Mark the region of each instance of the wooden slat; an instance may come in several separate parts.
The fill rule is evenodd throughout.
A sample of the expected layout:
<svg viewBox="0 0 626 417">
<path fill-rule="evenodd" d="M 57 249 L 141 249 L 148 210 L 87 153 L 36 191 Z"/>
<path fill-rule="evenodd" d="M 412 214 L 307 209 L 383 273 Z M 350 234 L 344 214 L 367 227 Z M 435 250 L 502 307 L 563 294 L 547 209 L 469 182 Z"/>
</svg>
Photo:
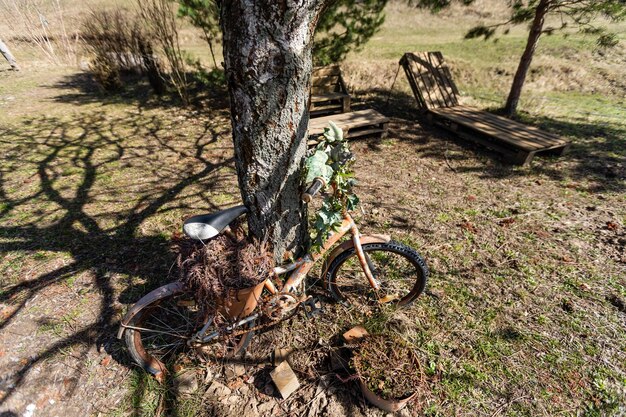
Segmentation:
<svg viewBox="0 0 626 417">
<path fill-rule="evenodd" d="M 454 107 L 443 109 L 431 109 L 432 112 L 440 116 L 462 125 L 479 131 L 518 148 L 530 151 L 539 150 L 546 150 L 555 147 L 563 146 L 568 142 L 559 137 L 550 140 L 542 137 L 535 136 L 534 132 L 525 130 L 528 126 L 511 120 L 505 119 L 508 124 L 507 128 L 502 127 L 499 123 L 505 123 L 499 119 L 497 123 L 493 123 L 493 115 L 483 116 L 487 113 L 478 110 L 465 107 Z"/>
<path fill-rule="evenodd" d="M 467 107 L 463 107 L 459 106 L 452 109 L 437 109 L 438 114 L 453 114 L 467 119 L 469 124 L 474 124 L 477 126 L 486 126 L 494 132 L 505 136 L 510 137 L 523 141 L 527 141 L 540 146 L 551 146 L 555 144 L 553 140 L 547 140 L 531 134 L 525 130 L 525 125 L 515 122 L 511 120 L 492 115 L 487 112 Z"/>
<path fill-rule="evenodd" d="M 314 86 L 333 86 L 333 87 L 338 84 L 339 80 L 338 81 L 339 77 L 338 75 L 327 75 L 323 76 L 313 76 L 311 82 L 313 87 Z"/>
<path fill-rule="evenodd" d="M 458 106 L 453 109 L 442 109 L 443 112 L 451 112 L 461 114 L 469 119 L 484 123 L 494 127 L 503 133 L 517 138 L 529 140 L 547 146 L 563 145 L 569 142 L 565 139 L 541 130 L 533 126 L 529 126 L 488 112 L 465 106 Z"/>
<path fill-rule="evenodd" d="M 428 77 L 430 84 L 429 88 L 432 93 L 433 97 L 435 97 L 439 107 L 448 107 L 448 103 L 446 101 L 446 96 L 444 92 L 444 87 L 440 78 L 438 75 L 437 64 L 433 60 L 434 56 L 428 53 L 424 53 L 417 57 L 420 61 L 416 62 L 425 76 Z"/>
<path fill-rule="evenodd" d="M 332 66 L 317 67 L 313 68 L 312 73 L 313 77 L 319 77 L 331 75 L 338 76 L 341 72 L 340 67 L 337 65 L 330 65 Z"/>
<path fill-rule="evenodd" d="M 424 98 L 421 91 L 417 87 L 417 82 L 413 73 L 410 69 L 410 64 L 408 61 L 406 53 L 402 58 L 399 63 L 402 67 L 408 80 L 409 80 L 409 84 L 419 107 L 423 110 L 427 110 L 429 106 L 427 106 Z"/>
<path fill-rule="evenodd" d="M 342 105 L 340 104 L 328 104 L 326 105 L 317 105 L 311 108 L 310 111 L 311 115 L 313 115 L 313 113 L 327 113 L 330 111 L 337 111 L 339 114 L 342 109 Z"/>
<path fill-rule="evenodd" d="M 439 78 L 442 91 L 446 98 L 447 107 L 459 105 L 457 95 L 458 91 L 453 81 L 448 67 L 445 65 L 443 55 L 439 52 L 433 52 L 428 55 L 431 57 L 431 62 L 435 60 L 436 76 Z"/>
<path fill-rule="evenodd" d="M 458 106 L 470 110 L 493 123 L 499 125 L 505 129 L 516 132 L 520 126 L 523 126 L 523 134 L 532 134 L 532 136 L 541 139 L 549 141 L 547 142 L 560 141 L 567 144 L 568 141 L 558 136 L 545 131 L 533 126 L 522 124 L 507 118 L 496 115 L 488 112 L 461 106 Z"/>
<path fill-rule="evenodd" d="M 474 120 L 465 116 L 462 113 L 446 111 L 449 109 L 431 109 L 432 112 L 447 119 L 466 127 L 488 135 L 502 142 L 504 142 L 514 147 L 530 150 L 540 149 L 541 146 L 534 142 L 521 138 L 514 138 L 491 125 L 486 124 L 486 123 Z"/>
<path fill-rule="evenodd" d="M 313 115 L 317 115 L 327 113 L 331 108 L 323 109 L 316 105 L 317 103 L 335 100 L 339 100 L 342 102 L 336 107 L 332 107 L 333 112 L 335 109 L 339 112 L 349 112 L 350 108 L 351 98 L 341 75 L 341 71 L 339 66 L 336 65 L 327 67 L 318 67 L 313 70 L 310 93 L 311 93 L 311 105 L 310 110 Z"/>
<path fill-rule="evenodd" d="M 450 72 L 443 60 L 443 55 L 439 52 L 417 52 L 413 53 L 406 53 L 400 62 L 404 68 L 414 93 L 419 102 L 417 91 L 421 97 L 426 108 L 433 108 L 452 107 L 458 105 L 458 90 L 451 77 Z"/>
<path fill-rule="evenodd" d="M 428 72 L 422 70 L 419 65 L 415 60 L 411 60 L 410 63 L 411 64 L 410 69 L 414 74 L 417 74 L 416 79 L 418 82 L 418 87 L 421 91 L 425 92 L 424 97 L 426 100 L 427 106 L 430 110 L 430 108 L 437 108 L 441 107 L 441 103 L 438 100 L 434 91 L 433 91 L 431 78 L 429 76 Z"/>
<path fill-rule="evenodd" d="M 332 121 L 345 131 L 350 129 L 386 123 L 390 120 L 383 115 L 371 109 L 339 114 L 312 119 L 309 121 L 309 135 L 318 135 L 323 133 L 324 128 L 328 126 L 328 122 Z"/>
<path fill-rule="evenodd" d="M 317 95 L 335 92 L 340 92 L 337 85 L 329 85 L 325 86 L 312 86 L 309 92 L 313 95 Z"/>
<path fill-rule="evenodd" d="M 342 99 L 345 97 L 349 97 L 349 94 L 338 92 L 326 92 L 328 93 L 314 94 L 311 95 L 311 99 L 312 103 L 325 102 L 323 101 L 336 100 Z"/>
</svg>

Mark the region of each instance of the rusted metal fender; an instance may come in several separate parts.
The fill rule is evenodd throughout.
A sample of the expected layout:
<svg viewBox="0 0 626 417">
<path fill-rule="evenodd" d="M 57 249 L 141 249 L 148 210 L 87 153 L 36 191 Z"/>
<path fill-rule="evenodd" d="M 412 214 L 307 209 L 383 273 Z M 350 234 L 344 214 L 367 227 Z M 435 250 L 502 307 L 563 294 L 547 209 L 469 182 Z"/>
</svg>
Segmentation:
<svg viewBox="0 0 626 417">
<path fill-rule="evenodd" d="M 144 308 L 151 303 L 158 300 L 184 291 L 184 286 L 182 282 L 176 281 L 158 288 L 147 294 L 131 307 L 123 318 L 117 335 L 118 339 L 122 338 L 125 330 L 124 326 L 128 324 L 135 315 Z"/>
<path fill-rule="evenodd" d="M 353 238 L 345 241 L 334 249 L 330 254 L 325 260 L 322 266 L 322 278 L 326 275 L 328 268 L 332 263 L 337 256 L 346 250 L 354 247 L 354 243 Z M 362 246 L 364 244 L 375 243 L 385 243 L 389 242 L 392 238 L 388 235 L 376 234 L 375 235 L 365 236 L 360 236 L 359 240 Z M 326 287 L 327 283 L 325 279 L 322 279 L 324 287 Z"/>
</svg>

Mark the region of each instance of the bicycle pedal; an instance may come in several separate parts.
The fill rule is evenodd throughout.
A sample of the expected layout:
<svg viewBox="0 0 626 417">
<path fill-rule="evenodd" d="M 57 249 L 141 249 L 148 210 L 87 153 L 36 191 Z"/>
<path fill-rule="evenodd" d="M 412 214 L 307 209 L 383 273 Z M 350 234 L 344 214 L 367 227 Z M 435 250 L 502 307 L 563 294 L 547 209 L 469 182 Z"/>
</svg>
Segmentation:
<svg viewBox="0 0 626 417">
<path fill-rule="evenodd" d="M 312 318 L 320 314 L 325 313 L 321 301 L 317 297 L 312 297 L 303 302 L 304 310 L 307 318 Z"/>
</svg>

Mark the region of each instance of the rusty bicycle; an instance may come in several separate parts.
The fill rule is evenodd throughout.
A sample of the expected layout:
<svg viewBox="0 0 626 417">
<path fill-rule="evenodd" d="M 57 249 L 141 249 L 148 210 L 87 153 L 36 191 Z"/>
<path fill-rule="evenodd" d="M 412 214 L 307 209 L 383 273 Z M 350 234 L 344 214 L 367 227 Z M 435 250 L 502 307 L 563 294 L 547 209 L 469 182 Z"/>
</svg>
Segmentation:
<svg viewBox="0 0 626 417">
<path fill-rule="evenodd" d="M 300 306 L 304 305 L 315 311 L 315 299 L 308 295 L 304 283 L 308 274 L 317 262 L 323 261 L 321 279 L 324 287 L 333 299 L 347 305 L 383 305 L 403 307 L 413 302 L 424 291 L 429 272 L 426 263 L 416 250 L 385 235 L 362 236 L 350 213 L 345 209 L 341 226 L 326 239 L 318 252 L 308 253 L 294 262 L 276 267 L 272 275 L 260 284 L 250 289 L 250 294 L 229 307 L 227 324 L 217 324 L 213 317 L 204 318 L 195 304 L 193 296 L 181 282 L 174 282 L 158 288 L 147 294 L 131 307 L 121 322 L 117 338 L 124 338 L 129 352 L 138 365 L 159 379 L 166 374 L 168 360 L 183 349 L 211 346 L 224 356 L 236 356 L 245 350 L 256 330 L 271 326 L 293 315 Z M 227 231 L 230 224 L 247 212 L 246 206 L 236 206 L 213 214 L 193 216 L 184 222 L 183 231 L 190 238 L 205 241 Z M 325 185 L 324 179 L 317 178 L 302 196 L 307 204 Z M 348 233 L 352 238 L 339 243 Z M 283 286 L 277 285 L 280 279 Z"/>
</svg>

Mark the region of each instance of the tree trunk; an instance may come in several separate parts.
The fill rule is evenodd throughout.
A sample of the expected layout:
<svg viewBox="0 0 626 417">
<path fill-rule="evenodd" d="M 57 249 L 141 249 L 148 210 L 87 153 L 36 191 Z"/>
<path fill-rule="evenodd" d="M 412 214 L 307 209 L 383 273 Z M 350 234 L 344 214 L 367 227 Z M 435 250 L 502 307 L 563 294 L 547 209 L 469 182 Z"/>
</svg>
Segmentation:
<svg viewBox="0 0 626 417">
<path fill-rule="evenodd" d="M 312 63 L 311 54 L 314 30 L 324 0 L 231 0 L 221 2 L 221 19 L 224 60 L 229 90 L 236 166 L 243 202 L 249 208 L 248 223 L 252 234 L 273 244 L 275 259 L 281 261 L 286 252 L 294 254 L 300 252 L 307 238 L 307 223 L 306 208 L 301 200 L 303 159 L 306 151 L 310 78 Z"/>
<path fill-rule="evenodd" d="M 540 36 L 541 36 L 546 15 L 553 0 L 540 0 L 536 10 L 534 19 L 531 26 L 526 46 L 519 63 L 507 100 L 505 107 L 505 111 L 506 115 L 511 116 L 515 114 L 527 73 L 530 66 Z"/>
<path fill-rule="evenodd" d="M 18 66 L 17 62 L 11 53 L 7 45 L 0 39 L 0 52 L 5 58 L 6 59 L 13 70 L 19 70 L 19 66 Z"/>
</svg>

